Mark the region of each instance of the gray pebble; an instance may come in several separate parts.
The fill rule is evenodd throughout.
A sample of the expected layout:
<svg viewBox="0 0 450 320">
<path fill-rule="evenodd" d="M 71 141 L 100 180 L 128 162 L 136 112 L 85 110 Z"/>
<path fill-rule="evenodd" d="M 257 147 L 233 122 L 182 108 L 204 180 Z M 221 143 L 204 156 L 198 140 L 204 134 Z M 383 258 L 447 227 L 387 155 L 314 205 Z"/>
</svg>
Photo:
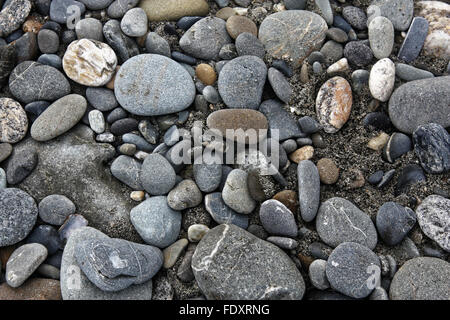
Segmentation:
<svg viewBox="0 0 450 320">
<path fill-rule="evenodd" d="M 124 155 L 121 155 L 115 159 L 111 165 L 111 172 L 113 176 L 131 188 L 135 190 L 142 190 L 143 188 L 140 179 L 141 168 L 141 164 L 136 160 L 128 156 Z"/>
<path fill-rule="evenodd" d="M 13 185 L 18 184 L 28 177 L 35 168 L 38 162 L 38 156 L 35 150 L 31 149 L 22 149 L 24 150 L 14 151 L 11 156 L 8 160 L 6 167 L 7 179 L 8 184 Z"/>
<path fill-rule="evenodd" d="M 325 290 L 329 288 L 330 284 L 327 278 L 326 273 L 327 260 L 316 259 L 310 264 L 308 273 L 312 284 L 314 287 L 320 290 Z"/>
<path fill-rule="evenodd" d="M 192 208 L 197 206 L 201 204 L 203 197 L 201 192 L 193 180 L 189 179 L 186 179 L 177 184 L 168 194 L 167 199 L 168 204 L 172 209 L 180 211 L 188 208 Z"/>
<path fill-rule="evenodd" d="M 101 22 L 97 19 L 93 18 L 84 18 L 86 19 L 82 19 L 76 24 L 75 29 L 75 30 L 77 37 L 77 39 L 83 39 L 83 38 L 96 40 L 102 42 L 103 40 L 103 26 Z"/>
<path fill-rule="evenodd" d="M 249 219 L 247 215 L 238 214 L 233 210 L 226 205 L 223 200 L 220 192 L 217 192 L 206 195 L 204 199 L 205 204 L 205 208 L 217 224 L 233 224 L 244 229 L 248 228 L 248 223 Z"/>
<path fill-rule="evenodd" d="M 433 78 L 434 77 L 433 73 L 429 72 L 429 71 L 417 68 L 413 66 L 401 63 L 397 63 L 396 66 L 396 76 L 397 76 L 401 79 L 407 81 L 411 81 L 429 78 Z"/>
<path fill-rule="evenodd" d="M 298 232 L 297 227 L 293 213 L 284 205 L 280 202 L 276 200 L 271 199 L 264 202 L 261 206 L 259 214 L 260 220 L 262 225 L 266 231 L 270 234 L 279 236 L 296 237 Z"/>
<path fill-rule="evenodd" d="M 317 168 L 312 161 L 308 160 L 303 160 L 298 164 L 297 171 L 298 178 L 299 196 L 299 200 L 301 216 L 304 221 L 309 222 L 313 221 L 317 214 L 320 202 L 320 180 L 319 173 Z"/>
<path fill-rule="evenodd" d="M 145 47 L 148 53 L 158 54 L 166 56 L 170 58 L 171 56 L 171 51 L 169 43 L 163 38 L 156 33 L 154 32 L 149 32 L 147 35 L 145 43 Z"/>
<path fill-rule="evenodd" d="M 240 33 L 235 42 L 237 52 L 239 56 L 251 55 L 256 56 L 263 59 L 265 55 L 265 50 L 263 45 L 258 38 L 254 35 L 248 32 Z"/>
<path fill-rule="evenodd" d="M 70 199 L 63 195 L 50 195 L 41 200 L 39 204 L 39 217 L 45 222 L 54 225 L 62 225 L 68 216 L 76 212 L 76 208 L 74 203 Z"/>
<path fill-rule="evenodd" d="M 128 36 L 133 37 L 139 37 L 143 36 L 147 33 L 148 27 L 148 20 L 146 12 L 141 8 L 132 8 L 126 12 L 121 21 L 121 28 L 124 33 Z"/>
<path fill-rule="evenodd" d="M 247 182 L 247 178 L 248 174 L 244 171 L 240 169 L 235 169 L 229 173 L 229 174 L 222 192 L 222 197 L 226 205 L 235 211 L 242 214 L 250 214 L 254 209 L 257 203 L 251 197 L 248 188 Z"/>
<path fill-rule="evenodd" d="M 289 250 L 293 250 L 294 249 L 298 246 L 298 242 L 295 240 L 290 238 L 275 236 L 271 236 L 266 239 L 266 241 L 270 242 L 283 249 Z"/>
<path fill-rule="evenodd" d="M 202 164 L 193 164 L 193 170 L 194 178 L 200 190 L 206 193 L 214 192 L 219 186 L 222 178 L 222 164 L 208 164 L 204 163 Z"/>
<path fill-rule="evenodd" d="M 176 174 L 174 169 L 166 158 L 159 154 L 151 154 L 146 157 L 142 165 L 142 168 L 140 176 L 142 186 L 149 194 L 154 195 L 161 195 L 166 194 L 174 187 Z"/>
<path fill-rule="evenodd" d="M 280 100 L 287 104 L 288 104 L 292 95 L 292 90 L 290 84 L 287 80 L 282 73 L 272 66 L 268 71 L 268 79 L 275 93 Z"/>
<path fill-rule="evenodd" d="M 379 209 L 376 218 L 376 224 L 378 232 L 383 241 L 390 246 L 394 246 L 401 242 L 414 225 L 416 221 L 415 213 L 410 208 L 404 207 L 394 202 L 385 202 Z"/>
</svg>

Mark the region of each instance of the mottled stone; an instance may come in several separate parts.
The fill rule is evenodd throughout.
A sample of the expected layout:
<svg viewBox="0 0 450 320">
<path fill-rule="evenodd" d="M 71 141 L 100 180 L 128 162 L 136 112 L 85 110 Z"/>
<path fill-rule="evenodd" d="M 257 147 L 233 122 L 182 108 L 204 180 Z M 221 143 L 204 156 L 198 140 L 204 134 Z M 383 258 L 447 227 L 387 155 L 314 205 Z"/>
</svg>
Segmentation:
<svg viewBox="0 0 450 320">
<path fill-rule="evenodd" d="M 28 16 L 31 10 L 32 5 L 29 0 L 10 0 L 5 2 L 2 7 L 0 13 L 0 37 L 5 37 L 9 35 L 19 28 L 23 24 L 25 20 Z"/>
<path fill-rule="evenodd" d="M 16 143 L 23 139 L 27 133 L 28 127 L 28 121 L 27 116 L 25 111 L 19 103 L 12 99 L 8 98 L 0 98 L 0 142 L 11 143 Z"/>
<path fill-rule="evenodd" d="M 234 16 L 229 17 L 226 22 L 226 29 L 231 37 L 231 38 L 236 39 L 240 34 L 244 33 L 248 33 L 252 34 L 255 36 L 259 35 L 258 34 L 258 29 L 255 23 L 250 19 L 246 17 L 237 15 L 232 15 Z"/>
<path fill-rule="evenodd" d="M 383 59 L 378 61 L 372 68 L 370 72 L 369 81 L 369 87 L 371 94 L 375 99 L 385 102 L 389 99 L 394 88 L 395 78 L 395 66 L 393 62 L 388 58 Z"/>
<path fill-rule="evenodd" d="M 181 211 L 186 209 L 195 207 L 201 204 L 203 197 L 201 192 L 193 180 L 189 179 L 186 179 L 177 184 L 168 194 L 167 198 L 167 202 L 170 207 L 175 210 Z"/>
</svg>

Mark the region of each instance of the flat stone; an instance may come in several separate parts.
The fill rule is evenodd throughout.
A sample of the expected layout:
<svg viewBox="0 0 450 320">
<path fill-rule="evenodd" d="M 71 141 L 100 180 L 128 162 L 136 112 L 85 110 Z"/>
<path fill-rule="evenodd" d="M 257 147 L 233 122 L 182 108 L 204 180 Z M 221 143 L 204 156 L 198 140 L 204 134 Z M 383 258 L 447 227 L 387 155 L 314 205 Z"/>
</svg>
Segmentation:
<svg viewBox="0 0 450 320">
<path fill-rule="evenodd" d="M 141 183 L 140 177 L 141 169 L 141 164 L 135 159 L 125 155 L 121 155 L 115 159 L 111 165 L 111 172 L 113 176 L 131 188 L 135 190 L 143 190 Z"/>
<path fill-rule="evenodd" d="M 286 58 L 291 60 L 295 66 L 299 66 L 303 61 L 311 52 L 319 49 L 325 38 L 325 33 L 327 30 L 327 24 L 323 18 L 312 12 L 300 10 L 290 10 L 272 14 L 266 17 L 260 25 L 259 34 L 259 38 L 264 45 L 267 52 L 275 58 Z M 296 31 L 303 30 L 301 35 Z"/>
<path fill-rule="evenodd" d="M 320 89 L 316 99 L 316 111 L 317 117 L 325 132 L 330 133 L 335 133 L 341 129 L 348 120 L 350 116 L 353 100 L 351 86 L 343 77 L 336 76 L 324 83 Z"/>
<path fill-rule="evenodd" d="M 274 199 L 270 199 L 262 203 L 259 214 L 260 220 L 262 225 L 266 231 L 270 234 L 278 236 L 296 237 L 298 232 L 297 227 L 293 213 L 282 203 Z"/>
<path fill-rule="evenodd" d="M 140 177 L 141 183 L 143 188 L 152 195 L 161 195 L 166 194 L 174 187 L 176 175 L 175 171 L 169 162 L 166 158 L 159 154 L 151 154 L 146 157 L 142 165 Z"/>
<path fill-rule="evenodd" d="M 267 74 L 267 68 L 263 60 L 255 56 L 243 56 L 234 59 L 227 63 L 222 69 L 219 75 L 218 84 L 218 90 L 225 104 L 230 108 L 238 108 L 257 109 L 260 105 Z"/>
<path fill-rule="evenodd" d="M 205 0 L 186 0 L 181 6 L 178 0 L 168 0 L 162 3 L 158 0 L 144 0 L 140 2 L 139 6 L 146 11 L 149 21 L 175 21 L 185 16 L 204 16 L 208 14 L 209 10 L 209 6 Z"/>
<path fill-rule="evenodd" d="M 379 16 L 374 18 L 369 25 L 368 31 L 368 35 L 371 49 L 375 58 L 379 59 L 388 58 L 392 51 L 394 43 L 394 28 L 392 22 L 384 16 Z"/>
<path fill-rule="evenodd" d="M 308 160 L 304 160 L 299 162 L 297 169 L 299 192 L 299 198 L 300 210 L 302 219 L 306 222 L 311 222 L 316 216 L 319 207 L 320 201 L 320 181 L 319 172 L 317 168 L 312 161 Z"/>
<path fill-rule="evenodd" d="M 68 216 L 76 212 L 76 207 L 74 203 L 70 199 L 63 195 L 54 194 L 46 197 L 39 202 L 39 217 L 45 222 L 54 225 L 62 225 Z"/>
<path fill-rule="evenodd" d="M 203 197 L 201 192 L 193 180 L 190 179 L 186 179 L 177 184 L 169 193 L 167 197 L 167 201 L 169 206 L 174 210 L 180 211 L 189 208 L 193 208 L 201 204 Z"/>
<path fill-rule="evenodd" d="M 282 73 L 275 68 L 271 67 L 268 71 L 268 79 L 275 93 L 280 100 L 287 104 L 288 104 L 292 95 L 292 90 L 290 84 L 287 80 Z"/>
<path fill-rule="evenodd" d="M 395 29 L 399 31 L 403 31 L 407 30 L 410 24 L 413 17 L 414 9 L 414 4 L 413 0 L 372 0 L 371 5 L 378 6 L 381 15 L 389 19 L 392 23 Z"/>
<path fill-rule="evenodd" d="M 0 142 L 11 143 L 16 143 L 24 138 L 27 132 L 28 128 L 28 121 L 27 116 L 25 111 L 20 104 L 16 101 L 12 99 L 8 98 L 0 98 L 0 125 L 1 129 L 0 134 Z"/>
<path fill-rule="evenodd" d="M 219 224 L 233 224 L 244 229 L 247 229 L 249 219 L 247 215 L 238 214 L 233 210 L 226 205 L 223 200 L 220 192 L 217 192 L 206 195 L 204 199 L 205 208 L 214 220 L 216 222 Z"/>
<path fill-rule="evenodd" d="M 38 213 L 38 208 L 33 198 L 27 192 L 14 188 L 8 188 L 4 189 L 0 189 L 0 222 L 1 220 L 0 229 L 0 246 L 2 247 L 15 244 L 24 239 L 31 231 L 36 221 Z"/>
<path fill-rule="evenodd" d="M 199 243 L 192 258 L 192 268 L 197 282 L 204 295 L 209 299 L 277 299 L 302 299 L 305 287 L 302 277 L 292 260 L 280 249 L 274 245 L 259 239 L 253 235 L 234 225 L 220 225 L 208 232 Z"/>
<path fill-rule="evenodd" d="M 371 286 L 377 284 L 380 280 L 380 273 L 381 267 L 379 259 L 377 255 L 365 246 L 358 243 L 350 242 L 344 242 L 334 249 L 327 261 L 326 270 L 326 275 L 332 288 L 341 293 L 353 298 L 366 298 L 375 288 Z"/>
<path fill-rule="evenodd" d="M 59 136 L 75 126 L 82 118 L 87 108 L 87 102 L 84 97 L 76 94 L 70 94 L 56 101 L 45 110 L 34 122 L 30 130 L 32 138 L 38 141 L 47 141 Z"/>
<path fill-rule="evenodd" d="M 417 208 L 416 213 L 421 230 L 430 238 L 438 243 L 439 246 L 448 252 L 450 252 L 450 236 L 447 231 L 450 224 L 448 217 L 448 213 L 450 208 L 450 200 L 438 195 L 431 195 L 424 199 L 422 203 Z"/>
<path fill-rule="evenodd" d="M 276 100 L 266 100 L 259 106 L 259 111 L 263 113 L 269 121 L 269 127 L 272 138 L 277 130 L 278 132 L 278 137 L 279 141 L 283 141 L 287 139 L 301 137 L 305 135 L 300 131 L 299 125 L 296 120 L 283 108 L 283 104 Z"/>
<path fill-rule="evenodd" d="M 182 67 L 172 60 L 164 56 L 152 54 L 142 54 L 127 60 L 120 68 L 116 76 L 115 85 L 115 95 L 120 105 L 125 109 L 133 114 L 150 116 L 169 114 L 184 110 L 191 105 L 195 97 L 195 86 L 189 73 Z M 154 89 L 149 91 L 149 86 Z"/>
<path fill-rule="evenodd" d="M 446 130 L 441 125 L 433 123 L 430 123 L 425 125 L 421 125 L 413 132 L 414 151 L 419 159 L 421 166 L 429 173 L 434 173 L 434 174 L 446 172 L 450 170 L 450 136 Z"/>
<path fill-rule="evenodd" d="M 416 215 L 410 208 L 404 207 L 394 202 L 385 202 L 379 209 L 376 218 L 376 226 L 379 234 L 383 241 L 390 246 L 394 246 L 400 243 L 412 228 L 416 221 Z"/>
<path fill-rule="evenodd" d="M 371 94 L 374 98 L 383 102 L 388 101 L 394 88 L 395 78 L 395 66 L 393 62 L 388 58 L 384 58 L 375 63 L 370 72 L 369 83 L 369 87 Z"/>
<path fill-rule="evenodd" d="M 5 2 L 2 6 L 0 13 L 0 37 L 5 37 L 9 35 L 21 27 L 25 20 L 28 16 L 31 10 L 32 5 L 29 0 L 10 0 Z"/>
<path fill-rule="evenodd" d="M 69 82 L 62 73 L 55 68 L 32 61 L 26 61 L 19 64 L 12 72 L 9 79 L 9 87 L 12 95 L 20 101 L 20 102 L 27 103 L 40 100 L 53 101 L 69 94 L 71 90 Z"/>
<path fill-rule="evenodd" d="M 358 208 L 351 202 L 343 198 L 335 197 L 323 202 L 319 208 L 316 220 L 316 229 L 322 241 L 331 246 L 335 247 L 344 242 L 355 242 L 364 245 L 370 249 L 374 249 L 377 243 L 377 233 L 374 225 L 369 216 Z"/>
<path fill-rule="evenodd" d="M 233 169 L 228 176 L 224 187 L 222 193 L 222 197 L 225 204 L 235 211 L 242 214 L 250 214 L 254 210 L 256 206 L 256 202 L 252 199 L 248 189 L 247 180 L 247 173 L 240 169 Z"/>
<path fill-rule="evenodd" d="M 389 102 L 389 116 L 394 126 L 399 130 L 406 133 L 412 134 L 419 125 L 430 123 L 436 123 L 441 125 L 445 128 L 450 126 L 450 117 L 446 116 L 448 112 L 448 104 L 446 101 L 450 101 L 450 88 L 448 84 L 450 76 L 412 81 L 402 85 L 395 90 Z"/>
<path fill-rule="evenodd" d="M 36 243 L 32 243 L 30 244 L 26 244 L 21 246 L 14 251 L 8 260 L 6 267 L 6 280 L 9 286 L 16 288 L 22 285 L 34 272 L 42 262 L 46 259 L 47 255 L 47 249 L 43 245 Z"/>
<path fill-rule="evenodd" d="M 399 59 L 410 62 L 416 59 L 419 55 L 424 43 L 428 33 L 428 22 L 425 18 L 419 17 L 415 17 L 412 22 L 408 32 L 398 53 Z"/>
<path fill-rule="evenodd" d="M 60 282 L 56 280 L 50 279 L 36 278 L 32 278 L 27 281 L 21 286 L 18 288 L 11 288 L 7 283 L 3 283 L 0 287 L 0 299 L 5 300 L 61 300 Z"/>
<path fill-rule="evenodd" d="M 326 35 L 329 38 L 339 43 L 344 43 L 348 41 L 348 35 L 342 29 L 336 28 L 331 28 L 327 30 Z"/>
<path fill-rule="evenodd" d="M 450 293 L 448 289 L 450 285 L 450 264 L 443 260 L 437 258 L 425 257 L 419 257 L 408 261 L 398 270 L 393 279 L 390 286 L 389 296 L 393 300 L 450 300 Z"/>
</svg>

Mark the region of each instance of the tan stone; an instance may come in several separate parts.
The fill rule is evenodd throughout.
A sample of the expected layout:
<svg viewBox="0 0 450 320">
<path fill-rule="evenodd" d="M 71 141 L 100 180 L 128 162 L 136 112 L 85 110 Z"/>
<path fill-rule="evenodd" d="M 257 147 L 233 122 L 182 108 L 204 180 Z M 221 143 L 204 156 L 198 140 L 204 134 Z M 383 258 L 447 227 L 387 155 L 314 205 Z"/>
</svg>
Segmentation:
<svg viewBox="0 0 450 320">
<path fill-rule="evenodd" d="M 199 80 L 206 85 L 213 85 L 215 82 L 217 78 L 216 72 L 215 72 L 214 68 L 207 64 L 202 63 L 204 64 L 199 64 L 196 68 L 196 75 Z"/>
<path fill-rule="evenodd" d="M 209 12 L 209 6 L 205 0 L 163 0 L 165 1 L 157 0 L 142 0 L 139 5 L 146 13 L 149 21 L 175 21 L 185 16 L 206 16 Z"/>
<path fill-rule="evenodd" d="M 131 191 L 130 198 L 133 200 L 138 202 L 143 201 L 145 197 L 145 193 L 142 191 L 133 191 L 132 193 Z"/>
<path fill-rule="evenodd" d="M 367 146 L 371 149 L 375 151 L 381 151 L 388 141 L 390 137 L 389 135 L 383 132 L 381 134 L 376 137 L 370 139 Z"/>
<path fill-rule="evenodd" d="M 225 7 L 216 12 L 216 17 L 217 17 L 226 21 L 229 18 L 234 15 L 237 15 L 237 13 L 233 8 L 229 7 Z"/>
<path fill-rule="evenodd" d="M 29 16 L 22 26 L 22 30 L 26 33 L 27 32 L 32 32 L 36 34 L 37 34 L 43 25 L 43 23 L 35 16 Z"/>
<path fill-rule="evenodd" d="M 187 239 L 180 239 L 168 247 L 163 250 L 164 261 L 163 266 L 163 267 L 167 269 L 170 268 L 175 265 L 176 262 L 189 243 Z"/>
<path fill-rule="evenodd" d="M 339 178 L 339 173 L 340 171 L 332 159 L 328 158 L 322 158 L 317 162 L 317 166 L 320 178 L 320 180 L 322 183 L 331 185 L 337 182 Z"/>
<path fill-rule="evenodd" d="M 290 160 L 298 164 L 299 162 L 304 160 L 308 160 L 312 158 L 314 154 L 314 148 L 311 146 L 305 146 L 299 149 L 298 149 L 289 155 Z"/>
<path fill-rule="evenodd" d="M 253 21 L 246 17 L 242 16 L 232 16 L 227 19 L 226 26 L 226 28 L 230 36 L 234 39 L 235 39 L 242 33 L 246 33 L 244 32 L 250 33 L 257 37 L 258 33 L 258 30 L 256 25 Z"/>
<path fill-rule="evenodd" d="M 10 287 L 7 283 L 3 283 L 0 287 L 0 300 L 61 300 L 60 282 L 56 280 L 50 279 L 34 278 L 28 280 L 22 285 L 18 288 L 14 288 Z"/>
</svg>

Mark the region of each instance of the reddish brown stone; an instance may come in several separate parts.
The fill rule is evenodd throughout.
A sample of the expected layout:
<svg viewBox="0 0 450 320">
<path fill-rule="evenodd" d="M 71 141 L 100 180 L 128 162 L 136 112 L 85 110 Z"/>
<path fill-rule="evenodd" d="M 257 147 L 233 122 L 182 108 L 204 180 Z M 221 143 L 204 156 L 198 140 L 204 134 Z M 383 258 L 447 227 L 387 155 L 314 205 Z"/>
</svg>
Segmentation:
<svg viewBox="0 0 450 320">
<path fill-rule="evenodd" d="M 293 214 L 297 213 L 298 207 L 299 206 L 297 193 L 295 191 L 289 190 L 284 190 L 274 195 L 273 199 L 277 200 L 284 204 Z"/>
<path fill-rule="evenodd" d="M 56 280 L 50 279 L 34 278 L 28 280 L 22 285 L 18 288 L 14 288 L 10 287 L 7 283 L 3 283 L 0 287 L 0 300 L 61 300 L 60 282 Z"/>
</svg>

